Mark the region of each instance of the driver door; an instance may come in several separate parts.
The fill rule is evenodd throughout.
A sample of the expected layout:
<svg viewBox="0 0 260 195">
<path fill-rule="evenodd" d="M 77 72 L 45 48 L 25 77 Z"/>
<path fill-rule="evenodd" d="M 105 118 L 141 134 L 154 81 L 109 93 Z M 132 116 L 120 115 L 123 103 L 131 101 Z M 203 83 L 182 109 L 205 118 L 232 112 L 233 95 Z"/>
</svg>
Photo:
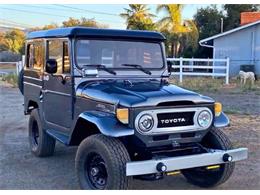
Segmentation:
<svg viewBox="0 0 260 195">
<path fill-rule="evenodd" d="M 72 95 L 70 59 L 69 52 L 68 40 L 64 39 L 54 39 L 46 41 L 46 61 L 49 59 L 55 59 L 57 62 L 57 72 L 54 74 L 50 74 L 45 71 L 44 74 L 44 88 L 43 93 L 44 91 L 43 97 L 44 113 L 45 121 L 47 121 L 48 127 L 57 130 L 66 131 L 70 128 L 72 121 Z"/>
</svg>

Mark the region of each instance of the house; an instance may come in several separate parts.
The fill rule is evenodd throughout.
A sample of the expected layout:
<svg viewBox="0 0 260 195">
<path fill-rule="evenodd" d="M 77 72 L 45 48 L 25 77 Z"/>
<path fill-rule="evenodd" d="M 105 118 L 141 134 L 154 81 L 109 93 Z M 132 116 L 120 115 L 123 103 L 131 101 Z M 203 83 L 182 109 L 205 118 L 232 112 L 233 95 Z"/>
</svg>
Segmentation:
<svg viewBox="0 0 260 195">
<path fill-rule="evenodd" d="M 229 72 L 230 76 L 234 76 L 238 75 L 239 71 L 240 71 L 241 65 L 254 65 L 252 67 L 254 71 L 258 76 L 259 79 L 260 71 L 260 12 L 246 12 L 241 14 L 241 26 L 231 30 L 218 34 L 202 40 L 199 42 L 201 46 L 213 48 L 213 58 L 217 59 L 230 58 L 230 65 Z M 219 63 L 215 62 L 213 66 L 219 66 Z M 222 70 L 218 70 L 217 73 Z"/>
</svg>

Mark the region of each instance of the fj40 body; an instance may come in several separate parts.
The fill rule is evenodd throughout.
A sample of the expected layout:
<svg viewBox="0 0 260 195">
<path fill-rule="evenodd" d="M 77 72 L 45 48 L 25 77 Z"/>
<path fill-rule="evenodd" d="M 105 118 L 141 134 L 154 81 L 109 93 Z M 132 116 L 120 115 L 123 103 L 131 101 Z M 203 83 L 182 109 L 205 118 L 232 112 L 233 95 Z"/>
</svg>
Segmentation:
<svg viewBox="0 0 260 195">
<path fill-rule="evenodd" d="M 222 110 L 221 104 L 208 97 L 199 94 L 168 83 L 169 73 L 166 58 L 164 44 L 165 37 L 161 34 L 154 32 L 84 28 L 80 27 L 68 28 L 34 32 L 28 34 L 26 45 L 26 62 L 19 78 L 19 87 L 24 96 L 24 113 L 30 115 L 29 124 L 29 141 L 32 153 L 39 157 L 44 157 L 53 155 L 55 148 L 55 142 L 59 141 L 67 146 L 79 146 L 74 164 L 81 189 L 129 189 L 133 179 L 144 179 L 155 180 L 180 172 L 186 177 L 189 182 L 202 187 L 210 187 L 218 185 L 226 181 L 231 175 L 234 169 L 235 161 L 247 159 L 247 148 L 234 149 L 229 139 L 220 129 L 229 125 L 229 120 Z"/>
</svg>

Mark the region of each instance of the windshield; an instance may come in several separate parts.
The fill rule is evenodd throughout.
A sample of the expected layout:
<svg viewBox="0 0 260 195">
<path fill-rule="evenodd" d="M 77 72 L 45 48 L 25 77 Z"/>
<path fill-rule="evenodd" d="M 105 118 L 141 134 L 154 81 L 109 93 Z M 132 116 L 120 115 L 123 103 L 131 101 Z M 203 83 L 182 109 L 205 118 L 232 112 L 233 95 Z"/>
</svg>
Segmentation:
<svg viewBox="0 0 260 195">
<path fill-rule="evenodd" d="M 96 65 L 100 64 L 105 66 L 107 68 L 131 68 L 122 65 L 126 64 L 139 65 L 145 68 L 151 69 L 162 68 L 163 66 L 163 60 L 162 51 L 160 43 L 144 42 L 121 41 L 113 40 L 85 40 L 81 39 L 76 42 L 76 62 L 79 68 L 86 65 Z"/>
</svg>

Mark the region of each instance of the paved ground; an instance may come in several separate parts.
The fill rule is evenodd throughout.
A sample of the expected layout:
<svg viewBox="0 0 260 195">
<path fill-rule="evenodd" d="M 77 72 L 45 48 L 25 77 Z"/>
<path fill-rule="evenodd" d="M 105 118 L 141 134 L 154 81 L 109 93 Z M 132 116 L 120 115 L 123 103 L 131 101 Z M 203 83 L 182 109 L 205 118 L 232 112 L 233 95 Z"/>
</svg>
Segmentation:
<svg viewBox="0 0 260 195">
<path fill-rule="evenodd" d="M 32 155 L 29 150 L 27 134 L 27 122 L 28 118 L 23 115 L 23 98 L 16 89 L 8 87 L 4 87 L 0 83 L 0 189 L 79 189 L 74 170 L 74 159 L 77 148 L 67 148 L 60 144 L 57 144 L 55 155 L 47 158 L 37 158 Z M 236 164 L 235 171 L 229 181 L 214 189 L 260 189 L 260 152 L 259 148 L 260 144 L 260 118 L 259 114 L 260 110 L 259 104 L 255 104 L 256 108 L 253 113 L 245 115 L 229 115 L 231 119 L 231 127 L 224 130 L 229 135 L 235 146 L 244 146 L 249 148 L 249 159 Z M 153 182 L 135 181 L 134 185 L 134 189 L 200 189 L 187 183 L 184 177 L 180 175 L 168 177 L 163 180 Z M 230 100 L 238 107 L 244 108 L 249 102 L 239 100 L 250 98 L 242 96 L 224 97 Z M 259 96 L 256 96 L 253 102 L 259 102 Z M 222 100 L 218 93 L 217 99 Z"/>
</svg>

